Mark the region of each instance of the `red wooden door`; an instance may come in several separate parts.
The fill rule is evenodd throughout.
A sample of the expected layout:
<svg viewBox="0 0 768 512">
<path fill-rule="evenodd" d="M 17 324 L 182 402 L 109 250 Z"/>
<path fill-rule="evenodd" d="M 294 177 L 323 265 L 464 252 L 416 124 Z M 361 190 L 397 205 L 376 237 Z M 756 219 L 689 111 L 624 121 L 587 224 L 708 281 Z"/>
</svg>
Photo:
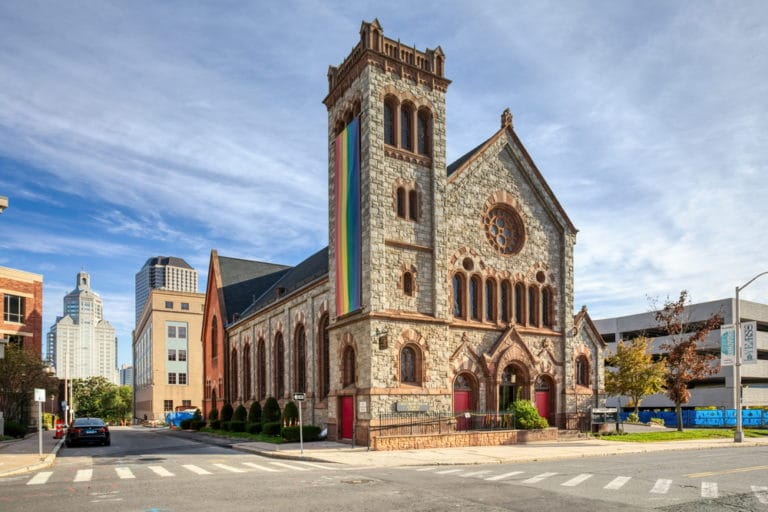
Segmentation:
<svg viewBox="0 0 768 512">
<path fill-rule="evenodd" d="M 549 391 L 535 391 L 535 404 L 538 412 L 541 417 L 548 419 L 549 415 Z"/>
<path fill-rule="evenodd" d="M 454 390 L 453 407 L 454 415 L 459 415 L 471 409 L 471 391 L 458 391 Z M 456 417 L 457 425 L 456 423 L 457 430 L 468 430 L 470 420 L 462 416 Z"/>
<path fill-rule="evenodd" d="M 341 413 L 340 424 L 340 439 L 352 439 L 353 435 L 354 407 L 353 408 L 354 401 L 352 396 L 343 396 L 341 399 L 341 405 L 340 409 Z"/>
</svg>

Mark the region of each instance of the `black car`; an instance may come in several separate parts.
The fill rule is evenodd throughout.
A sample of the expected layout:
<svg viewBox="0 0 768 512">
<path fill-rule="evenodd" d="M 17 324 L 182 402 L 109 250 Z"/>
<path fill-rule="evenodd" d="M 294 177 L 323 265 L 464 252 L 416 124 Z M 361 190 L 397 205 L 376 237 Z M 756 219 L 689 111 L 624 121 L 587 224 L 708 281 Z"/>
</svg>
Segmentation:
<svg viewBox="0 0 768 512">
<path fill-rule="evenodd" d="M 66 446 L 69 447 L 79 444 L 100 444 L 106 446 L 111 444 L 109 428 L 101 418 L 76 418 L 68 428 L 65 441 Z"/>
</svg>

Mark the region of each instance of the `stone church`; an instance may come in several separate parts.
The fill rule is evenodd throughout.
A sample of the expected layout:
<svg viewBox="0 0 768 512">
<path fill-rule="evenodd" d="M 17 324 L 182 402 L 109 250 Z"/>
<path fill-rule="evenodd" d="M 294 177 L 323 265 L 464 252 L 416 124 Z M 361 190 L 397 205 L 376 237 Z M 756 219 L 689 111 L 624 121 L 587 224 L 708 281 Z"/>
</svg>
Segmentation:
<svg viewBox="0 0 768 512">
<path fill-rule="evenodd" d="M 378 20 L 362 23 L 359 42 L 340 65 L 328 68 L 328 93 L 323 102 L 328 111 L 329 246 L 293 267 L 211 254 L 203 326 L 204 370 L 204 414 L 228 401 L 235 406 L 274 396 L 283 404 L 297 392 L 304 392 L 303 421 L 327 427 L 329 438 L 368 443 L 383 415 L 504 411 L 517 399 L 531 400 L 552 427 L 572 428 L 578 415 L 603 404 L 603 342 L 584 308 L 573 315 L 573 249 L 577 231 L 514 131 L 510 110 L 502 112 L 498 131 L 452 163 L 446 162 L 446 92 L 451 82 L 444 75 L 446 57 L 440 47 L 421 51 L 386 37 Z"/>
</svg>

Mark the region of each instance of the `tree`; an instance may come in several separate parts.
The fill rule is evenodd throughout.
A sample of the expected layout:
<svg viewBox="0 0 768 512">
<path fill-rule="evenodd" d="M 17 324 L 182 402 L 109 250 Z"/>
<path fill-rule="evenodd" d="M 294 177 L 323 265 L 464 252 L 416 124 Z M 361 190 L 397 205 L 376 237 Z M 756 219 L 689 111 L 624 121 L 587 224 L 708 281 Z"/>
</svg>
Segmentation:
<svg viewBox="0 0 768 512">
<path fill-rule="evenodd" d="M 108 412 L 104 408 L 104 400 L 111 388 L 118 387 L 102 376 L 96 376 L 86 379 L 79 379 L 73 380 L 72 388 L 73 402 L 72 406 L 77 417 L 106 417 Z"/>
<path fill-rule="evenodd" d="M 102 417 L 113 423 L 123 425 L 127 424 L 130 420 L 132 408 L 132 390 L 130 386 L 119 386 L 113 385 L 107 388 L 101 399 Z"/>
<path fill-rule="evenodd" d="M 614 355 L 606 359 L 606 366 L 612 367 L 605 375 L 605 388 L 607 393 L 614 396 L 626 395 L 630 397 L 634 404 L 634 414 L 638 414 L 641 401 L 645 397 L 663 391 L 665 383 L 666 365 L 664 361 L 654 362 L 649 350 L 650 340 L 641 335 L 630 342 L 619 341 Z"/>
<path fill-rule="evenodd" d="M 719 327 L 722 322 L 722 316 L 716 312 L 703 321 L 691 321 L 690 309 L 685 308 L 690 305 L 687 290 L 682 290 L 677 301 L 666 301 L 663 308 L 655 312 L 655 318 L 659 327 L 669 338 L 661 347 L 666 353 L 666 390 L 668 398 L 675 404 L 678 431 L 683 431 L 682 412 L 682 404 L 687 403 L 690 398 L 689 386 L 693 381 L 700 380 L 719 371 L 719 365 L 713 364 L 717 357 L 713 354 L 699 351 L 698 344 L 706 338 L 710 331 Z"/>
<path fill-rule="evenodd" d="M 3 411 L 6 420 L 13 420 L 25 425 L 29 423 L 31 405 L 35 388 L 41 388 L 46 390 L 46 396 L 57 393 L 58 380 L 49 373 L 49 369 L 32 348 L 10 344 L 6 345 L 4 358 L 0 359 L 0 411 Z"/>
</svg>

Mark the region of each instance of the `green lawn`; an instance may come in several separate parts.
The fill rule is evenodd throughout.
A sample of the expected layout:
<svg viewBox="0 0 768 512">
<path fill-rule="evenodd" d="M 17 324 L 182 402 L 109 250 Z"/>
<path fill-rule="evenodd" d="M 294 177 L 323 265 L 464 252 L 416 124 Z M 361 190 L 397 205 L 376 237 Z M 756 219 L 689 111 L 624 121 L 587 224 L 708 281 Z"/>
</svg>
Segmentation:
<svg viewBox="0 0 768 512">
<path fill-rule="evenodd" d="M 270 436 L 262 433 L 256 434 L 252 434 L 245 432 L 234 432 L 214 429 L 207 427 L 205 427 L 200 430 L 202 432 L 222 437 L 238 439 L 245 441 L 264 442 L 275 444 L 280 444 L 284 442 L 283 438 L 281 437 Z"/>
<path fill-rule="evenodd" d="M 632 433 L 620 434 L 609 434 L 600 436 L 600 439 L 627 442 L 656 442 L 686 440 L 708 439 L 719 438 L 734 438 L 734 430 L 730 429 L 687 429 L 682 432 L 668 430 L 657 432 Z M 751 438 L 763 437 L 768 435 L 768 430 L 748 429 L 744 429 L 744 438 Z"/>
</svg>

